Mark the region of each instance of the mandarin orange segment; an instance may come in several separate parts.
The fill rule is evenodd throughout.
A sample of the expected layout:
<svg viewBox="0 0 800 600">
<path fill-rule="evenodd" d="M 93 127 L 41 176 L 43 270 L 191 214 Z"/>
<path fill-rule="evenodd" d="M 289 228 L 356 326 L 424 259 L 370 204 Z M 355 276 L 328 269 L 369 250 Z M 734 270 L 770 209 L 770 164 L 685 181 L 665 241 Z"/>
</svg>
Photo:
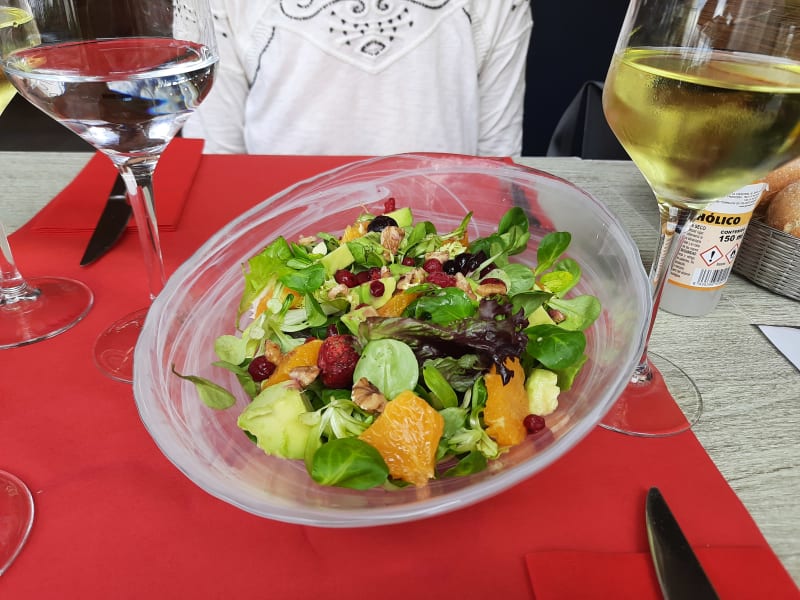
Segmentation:
<svg viewBox="0 0 800 600">
<path fill-rule="evenodd" d="M 404 310 L 416 299 L 422 294 L 412 293 L 400 292 L 391 297 L 386 303 L 377 309 L 378 315 L 382 317 L 397 317 L 401 316 Z"/>
<path fill-rule="evenodd" d="M 411 391 L 404 391 L 388 402 L 384 411 L 359 437 L 377 449 L 386 463 L 393 478 L 402 480 L 417 486 L 424 486 L 434 475 L 436 452 L 444 427 L 444 419 L 433 407 Z"/>
<path fill-rule="evenodd" d="M 527 432 L 523 422 L 528 413 L 528 400 L 525 388 L 525 376 L 524 371 L 518 359 L 506 359 L 505 365 L 515 374 L 505 386 L 494 365 L 484 377 L 487 393 L 487 399 L 484 411 L 484 420 L 487 434 L 502 447 L 514 446 L 520 443 L 525 439 Z"/>
<path fill-rule="evenodd" d="M 360 221 L 348 226 L 347 226 L 342 236 L 341 241 L 342 243 L 346 242 L 351 241 L 364 235 L 367 231 L 368 223 L 365 221 Z"/>
<path fill-rule="evenodd" d="M 287 287 L 282 286 L 280 296 L 281 303 L 290 293 L 294 296 L 290 308 L 297 308 L 302 304 L 303 298 L 301 294 Z M 254 317 L 256 317 L 263 313 L 266 309 L 267 303 L 274 297 L 275 288 L 273 287 L 263 295 L 256 306 L 254 313 Z"/>
<path fill-rule="evenodd" d="M 312 339 L 283 355 L 276 365 L 275 370 L 270 377 L 263 381 L 261 385 L 262 389 L 280 382 L 289 380 L 291 370 L 298 367 L 303 367 L 316 366 L 320 348 L 323 342 L 319 339 Z"/>
</svg>

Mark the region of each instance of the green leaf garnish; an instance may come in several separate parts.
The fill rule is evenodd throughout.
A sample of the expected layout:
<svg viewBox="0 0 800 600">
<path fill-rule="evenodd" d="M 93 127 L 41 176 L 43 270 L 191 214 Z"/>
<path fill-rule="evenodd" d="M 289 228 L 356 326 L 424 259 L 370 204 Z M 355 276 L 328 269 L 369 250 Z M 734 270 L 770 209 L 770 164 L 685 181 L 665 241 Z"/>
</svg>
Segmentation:
<svg viewBox="0 0 800 600">
<path fill-rule="evenodd" d="M 310 474 L 314 481 L 323 485 L 336 486 L 360 490 L 368 489 L 379 485 L 388 479 L 389 469 L 380 454 L 374 447 L 358 438 L 342 438 L 331 440 L 319 447 L 313 456 Z"/>
</svg>

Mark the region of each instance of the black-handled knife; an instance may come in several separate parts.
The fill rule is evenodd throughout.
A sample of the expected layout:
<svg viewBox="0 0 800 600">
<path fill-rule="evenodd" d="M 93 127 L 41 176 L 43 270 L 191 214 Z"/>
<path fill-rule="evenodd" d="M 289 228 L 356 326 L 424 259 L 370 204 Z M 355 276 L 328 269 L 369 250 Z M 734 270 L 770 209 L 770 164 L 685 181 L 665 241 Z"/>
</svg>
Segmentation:
<svg viewBox="0 0 800 600">
<path fill-rule="evenodd" d="M 667 600 L 689 599 L 698 600 L 719 600 L 718 596 L 662 495 L 656 487 L 649 489 L 646 501 L 646 517 L 647 533 L 652 557 L 663 596 Z"/>
<path fill-rule="evenodd" d="M 80 262 L 80 266 L 85 266 L 95 261 L 104 255 L 119 239 L 126 228 L 131 215 L 131 207 L 127 199 L 125 184 L 121 176 L 118 174 L 105 206 Z"/>
</svg>

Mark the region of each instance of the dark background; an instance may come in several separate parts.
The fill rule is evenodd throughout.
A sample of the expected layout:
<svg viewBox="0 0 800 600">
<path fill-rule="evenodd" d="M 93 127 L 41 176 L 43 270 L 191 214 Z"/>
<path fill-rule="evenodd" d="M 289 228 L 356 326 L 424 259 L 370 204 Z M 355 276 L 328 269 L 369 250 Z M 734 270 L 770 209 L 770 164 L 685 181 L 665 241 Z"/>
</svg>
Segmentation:
<svg viewBox="0 0 800 600">
<path fill-rule="evenodd" d="M 554 129 L 560 117 L 586 80 L 604 80 L 627 6 L 629 0 L 532 0 L 534 25 L 528 56 L 523 145 L 523 156 L 544 156 Z M 92 150 L 88 144 L 17 96 L 13 100 L 0 119 L 0 150 L 40 150 L 61 151 Z"/>
<path fill-rule="evenodd" d="M 544 156 L 554 129 L 560 117 L 586 80 L 604 80 L 628 4 L 628 0 L 532 0 L 534 26 L 528 54 L 524 121 L 523 156 Z"/>
</svg>

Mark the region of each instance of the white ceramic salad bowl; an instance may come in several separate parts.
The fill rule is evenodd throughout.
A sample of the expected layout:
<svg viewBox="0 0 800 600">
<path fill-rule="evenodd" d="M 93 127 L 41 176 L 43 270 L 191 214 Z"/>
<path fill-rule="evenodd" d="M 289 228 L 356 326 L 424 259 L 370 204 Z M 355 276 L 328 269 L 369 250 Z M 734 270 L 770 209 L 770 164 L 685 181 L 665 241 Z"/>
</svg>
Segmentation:
<svg viewBox="0 0 800 600">
<path fill-rule="evenodd" d="M 423 518 L 462 508 L 505 490 L 556 461 L 593 429 L 623 390 L 642 351 L 651 306 L 649 284 L 635 244 L 614 215 L 590 195 L 563 179 L 502 161 L 454 155 L 400 155 L 357 162 L 328 172 L 275 195 L 225 226 L 176 271 L 151 308 L 135 352 L 134 395 L 143 422 L 166 458 L 203 490 L 248 512 L 275 520 L 327 527 L 371 526 Z M 194 385 L 174 375 L 171 370 L 203 377 L 240 392 L 234 375 L 215 366 L 214 340 L 222 334 L 232 334 L 243 285 L 242 264 L 280 234 L 289 240 L 323 231 L 339 235 L 366 208 L 378 208 L 392 195 L 398 207 L 410 206 L 416 220 L 431 220 L 441 232 L 455 229 L 469 210 L 475 213 L 469 228 L 470 239 L 496 231 L 498 218 L 513 206 L 521 206 L 530 214 L 531 236 L 527 251 L 513 259 L 534 265 L 539 239 L 551 230 L 570 231 L 573 240 L 566 254 L 582 266 L 582 278 L 573 293 L 595 294 L 603 305 L 601 316 L 586 333 L 588 359 L 571 390 L 561 394 L 558 411 L 547 417 L 549 434 L 532 436 L 476 474 L 432 481 L 426 486 L 360 491 L 316 484 L 302 462 L 268 456 L 246 437 L 235 422 L 249 399 L 242 391 L 235 407 L 220 412 L 207 407 L 199 398 Z"/>
</svg>

